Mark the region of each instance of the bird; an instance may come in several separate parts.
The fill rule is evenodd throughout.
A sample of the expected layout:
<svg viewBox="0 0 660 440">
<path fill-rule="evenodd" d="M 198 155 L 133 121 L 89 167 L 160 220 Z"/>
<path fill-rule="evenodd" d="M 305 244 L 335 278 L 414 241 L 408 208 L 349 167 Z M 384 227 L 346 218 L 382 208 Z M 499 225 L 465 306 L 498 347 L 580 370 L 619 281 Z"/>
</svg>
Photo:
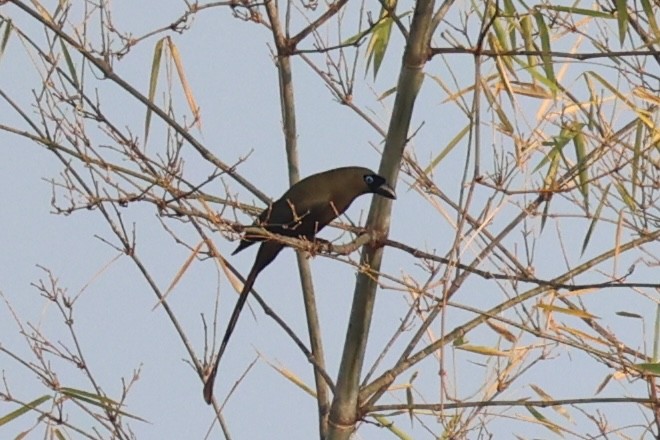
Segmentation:
<svg viewBox="0 0 660 440">
<path fill-rule="evenodd" d="M 253 265 L 246 279 L 230 318 L 211 372 L 204 384 L 203 396 L 207 404 L 211 404 L 214 384 L 219 364 L 248 296 L 260 272 L 271 263 L 285 246 L 270 234 L 274 234 L 311 240 L 315 238 L 316 234 L 332 221 L 345 212 L 358 196 L 371 193 L 390 199 L 396 199 L 396 194 L 385 178 L 364 167 L 351 166 L 333 169 L 306 177 L 293 185 L 277 200 L 271 204 L 259 215 L 253 224 L 266 230 L 270 235 L 245 233 L 232 255 L 236 254 L 258 242 L 261 242 Z"/>
</svg>

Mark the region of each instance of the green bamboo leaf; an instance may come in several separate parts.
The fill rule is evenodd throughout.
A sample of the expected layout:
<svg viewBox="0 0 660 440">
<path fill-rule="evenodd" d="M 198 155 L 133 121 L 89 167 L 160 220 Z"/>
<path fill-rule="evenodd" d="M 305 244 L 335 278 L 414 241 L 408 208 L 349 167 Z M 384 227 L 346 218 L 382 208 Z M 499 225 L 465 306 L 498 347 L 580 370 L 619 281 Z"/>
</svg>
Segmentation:
<svg viewBox="0 0 660 440">
<path fill-rule="evenodd" d="M 387 90 L 378 97 L 378 101 L 381 101 L 388 97 L 396 92 L 397 88 L 396 86 L 393 87 Z"/>
<path fill-rule="evenodd" d="M 522 61 L 517 57 L 512 57 L 513 61 L 517 63 L 522 67 L 536 80 L 543 84 L 552 92 L 553 96 L 556 96 L 559 90 L 559 88 L 556 81 L 551 81 L 546 77 L 540 73 L 533 67 L 537 64 L 527 64 Z"/>
<path fill-rule="evenodd" d="M 555 400 L 550 394 L 545 392 L 539 385 L 534 384 L 530 384 L 530 387 L 539 395 L 542 400 L 549 402 Z M 559 414 L 561 415 L 569 421 L 573 420 L 569 412 L 561 405 L 553 405 L 551 408 Z"/>
<path fill-rule="evenodd" d="M 609 19 L 613 19 L 614 17 L 612 13 L 588 9 L 574 7 L 562 6 L 548 5 L 543 7 L 547 10 L 553 10 L 559 12 L 564 12 L 577 15 L 582 15 L 597 18 Z"/>
<path fill-rule="evenodd" d="M 43 403 L 51 399 L 51 396 L 43 396 L 37 399 L 36 399 L 5 415 L 0 418 L 0 426 L 4 425 L 37 407 Z"/>
<path fill-rule="evenodd" d="M 633 199 L 625 188 L 623 184 L 618 182 L 615 182 L 615 186 L 621 197 L 624 202 L 631 211 L 631 212 L 635 212 L 636 211 L 636 207 L 634 199 Z"/>
<path fill-rule="evenodd" d="M 149 84 L 148 100 L 155 104 L 155 96 L 158 80 L 158 73 L 159 73 L 163 50 L 163 46 L 167 37 L 163 37 L 155 45 Z M 147 108 L 145 123 L 144 143 L 146 147 L 152 114 L 152 109 Z"/>
<path fill-rule="evenodd" d="M 66 438 L 59 429 L 55 429 L 54 432 L 55 435 L 58 440 L 66 440 Z"/>
<path fill-rule="evenodd" d="M 495 57 L 495 65 L 500 78 L 501 84 L 503 84 L 505 90 L 511 101 L 514 101 L 512 88 L 508 76 L 508 72 L 513 72 L 506 62 L 511 63 L 511 58 L 498 56 L 499 57 Z M 488 34 L 488 41 L 491 48 L 494 52 L 499 53 L 503 51 L 503 49 L 493 33 Z"/>
<path fill-rule="evenodd" d="M 554 159 L 562 150 L 573 138 L 575 136 L 575 132 L 573 132 L 566 127 L 563 127 L 559 135 L 554 137 L 550 143 L 553 147 L 544 158 L 534 169 L 531 173 L 535 173 L 538 171 L 548 162 Z"/>
<path fill-rule="evenodd" d="M 582 245 L 581 256 L 584 254 L 596 225 L 600 217 L 602 209 L 608 197 L 611 184 L 608 184 L 603 193 L 603 195 L 597 207 L 592 220 L 588 229 Z"/>
<path fill-rule="evenodd" d="M 589 193 L 589 184 L 588 165 L 586 162 L 586 143 L 584 134 L 582 130 L 584 125 L 579 123 L 575 123 L 570 126 L 572 130 L 576 131 L 575 135 L 573 138 L 573 142 L 575 149 L 577 161 L 578 171 L 579 187 L 583 196 L 586 210 L 589 211 L 588 197 Z"/>
<path fill-rule="evenodd" d="M 503 22 L 499 17 L 494 20 L 492 24 L 492 28 L 494 31 L 498 41 L 499 41 L 502 48 L 508 49 L 507 38 L 507 34 L 502 24 Z M 489 3 L 488 13 L 489 17 L 491 17 L 499 12 L 497 10 L 493 3 Z"/>
<path fill-rule="evenodd" d="M 509 136 L 513 134 L 514 130 L 513 125 L 509 120 L 507 114 L 501 106 L 499 101 L 493 93 L 491 89 L 486 82 L 482 80 L 482 90 L 484 95 L 487 99 L 490 105 L 493 109 L 498 118 L 500 123 L 498 127 L 502 132 Z"/>
<path fill-rule="evenodd" d="M 542 233 L 544 229 L 548 216 L 550 207 L 551 199 L 552 198 L 548 198 L 545 203 L 544 209 L 541 218 L 540 232 Z M 558 158 L 557 156 L 556 161 L 553 161 L 553 165 L 555 165 L 554 170 L 555 172 L 552 174 L 556 174 L 556 163 L 558 163 Z M 550 169 L 553 169 L 552 165 Z"/>
<path fill-rule="evenodd" d="M 639 165 L 644 132 L 644 125 L 641 120 L 638 120 L 636 129 L 635 138 L 635 142 L 633 146 L 632 172 L 632 197 L 635 197 L 637 188 L 639 184 Z"/>
<path fill-rule="evenodd" d="M 518 15 L 512 0 L 503 0 L 504 11 L 507 18 L 508 25 L 509 31 L 508 35 L 509 37 L 509 47 L 517 47 L 517 35 L 516 28 L 515 19 Z"/>
<path fill-rule="evenodd" d="M 555 424 L 550 421 L 537 410 L 531 406 L 526 406 L 526 409 L 531 413 L 534 418 L 540 422 L 544 426 L 556 434 L 561 435 L 561 429 L 558 428 L 556 424 Z"/>
<path fill-rule="evenodd" d="M 544 185 L 543 190 L 551 194 L 555 189 L 556 177 L 558 173 L 559 162 L 561 155 L 561 150 L 568 142 L 570 138 L 566 137 L 569 131 L 564 128 L 558 137 L 554 138 L 555 146 L 534 171 L 535 173 L 549 158 L 550 162 L 550 165 L 547 173 L 544 179 Z M 541 232 L 543 232 L 548 217 L 551 200 L 549 196 L 546 200 L 543 212 L 541 218 Z"/>
<path fill-rule="evenodd" d="M 619 35 L 620 44 L 623 46 L 628 27 L 629 19 L 627 7 L 627 0 L 615 0 L 617 21 L 618 25 Z"/>
<path fill-rule="evenodd" d="M 1 40 L 0 41 L 0 58 L 4 52 L 9 40 L 11 33 L 11 31 L 13 27 L 12 20 L 8 19 L 4 19 L 0 24 L 0 30 L 3 23 L 5 27 L 4 33 Z"/>
<path fill-rule="evenodd" d="M 656 376 L 660 376 L 660 363 L 640 363 L 632 365 L 634 368 L 642 372 Z"/>
<path fill-rule="evenodd" d="M 375 31 L 379 29 L 387 19 L 392 19 L 387 15 L 383 14 L 383 11 L 381 11 L 381 15 L 378 21 L 372 26 L 369 29 L 359 32 L 353 36 L 347 39 L 342 41 L 342 45 L 354 45 L 356 44 L 365 37 L 371 34 Z M 396 17 L 400 20 L 412 12 L 408 11 Z"/>
<path fill-rule="evenodd" d="M 366 66 L 366 71 L 368 71 L 370 66 L 373 66 L 374 79 L 376 78 L 386 52 L 391 34 L 392 26 L 394 22 L 392 18 L 387 17 L 375 27 L 372 33 L 367 49 L 368 56 Z"/>
<path fill-rule="evenodd" d="M 640 319 L 640 320 L 644 318 L 641 315 L 634 313 L 623 311 L 619 311 L 615 313 L 616 315 L 628 318 Z"/>
<path fill-rule="evenodd" d="M 530 15 L 525 15 L 520 19 L 521 33 L 524 43 L 524 47 L 526 51 L 534 51 L 535 47 L 533 35 L 533 31 L 532 18 Z M 536 58 L 534 55 L 527 55 L 527 60 L 528 68 L 531 70 L 537 65 Z"/>
<path fill-rule="evenodd" d="M 60 43 L 61 49 L 64 55 L 65 61 L 71 77 L 73 81 L 76 88 L 80 88 L 80 84 L 77 75 L 76 70 L 69 52 L 66 47 L 64 41 L 60 38 Z"/>
<path fill-rule="evenodd" d="M 450 153 L 453 149 L 463 138 L 470 130 L 470 124 L 467 124 L 457 135 L 452 138 L 442 151 L 438 154 L 424 170 L 425 175 L 429 173 L 444 159 L 446 155 Z"/>
<path fill-rule="evenodd" d="M 67 387 L 63 387 L 59 389 L 62 394 L 72 399 L 85 402 L 98 407 L 116 412 L 118 414 L 144 422 L 147 422 L 144 419 L 126 412 L 119 409 L 122 405 L 122 404 L 104 396 L 82 390 Z"/>
<path fill-rule="evenodd" d="M 410 386 L 409 386 L 407 387 L 406 388 L 406 403 L 408 406 L 408 410 L 411 426 L 413 425 L 414 417 L 414 413 L 413 409 L 414 401 L 412 390 Z"/>
<path fill-rule="evenodd" d="M 367 30 L 359 32 L 351 37 L 341 42 L 342 45 L 355 45 L 361 40 L 372 32 L 372 29 L 367 29 Z"/>
<path fill-rule="evenodd" d="M 503 23 L 508 23 L 502 18 L 498 18 L 493 21 L 493 26 L 494 34 L 489 32 L 489 41 L 493 50 L 499 52 L 507 52 L 511 49 L 508 44 L 508 35 L 504 26 Z M 515 72 L 513 68 L 511 57 L 497 57 L 496 59 L 507 67 L 507 69 L 511 74 L 515 76 Z M 497 13 L 496 9 L 493 5 L 489 11 L 491 16 Z M 497 44 L 493 43 L 492 39 L 496 40 Z"/>
<path fill-rule="evenodd" d="M 534 13 L 541 41 L 542 55 L 542 59 L 545 73 L 547 78 L 551 83 L 555 84 L 557 83 L 554 71 L 554 67 L 550 53 L 551 53 L 551 48 L 549 32 L 543 16 L 538 10 Z"/>
<path fill-rule="evenodd" d="M 597 80 L 606 88 L 635 112 L 645 125 L 653 130 L 657 129 L 654 122 L 649 116 L 649 112 L 641 109 L 632 102 L 628 97 L 621 93 L 619 89 L 611 84 L 598 74 L 592 71 L 588 72 L 588 76 L 589 75 Z"/>
<path fill-rule="evenodd" d="M 649 0 L 640 0 L 641 5 L 643 10 L 646 15 L 646 19 L 647 19 L 652 32 L 655 35 L 656 39 L 660 38 L 660 31 L 655 16 L 657 12 L 652 6 Z"/>
</svg>

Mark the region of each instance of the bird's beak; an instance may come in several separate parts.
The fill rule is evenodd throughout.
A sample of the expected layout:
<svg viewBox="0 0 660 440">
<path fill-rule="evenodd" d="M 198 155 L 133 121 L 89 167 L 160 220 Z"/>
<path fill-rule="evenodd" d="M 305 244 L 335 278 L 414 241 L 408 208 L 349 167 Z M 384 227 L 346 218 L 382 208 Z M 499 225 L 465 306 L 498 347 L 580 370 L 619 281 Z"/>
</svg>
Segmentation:
<svg viewBox="0 0 660 440">
<path fill-rule="evenodd" d="M 384 183 L 375 190 L 375 194 L 391 199 L 396 199 L 396 194 L 393 188 L 385 183 Z"/>
</svg>

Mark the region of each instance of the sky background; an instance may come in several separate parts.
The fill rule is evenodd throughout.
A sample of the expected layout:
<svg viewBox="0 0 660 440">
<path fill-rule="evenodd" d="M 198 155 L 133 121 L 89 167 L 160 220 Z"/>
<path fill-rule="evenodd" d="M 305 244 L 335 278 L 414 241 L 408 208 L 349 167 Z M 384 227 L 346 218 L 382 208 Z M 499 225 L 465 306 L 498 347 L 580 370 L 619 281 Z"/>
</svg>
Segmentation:
<svg viewBox="0 0 660 440">
<path fill-rule="evenodd" d="M 0 191 L 4 208 L 0 210 L 0 291 L 8 305 L 0 306 L 0 345 L 33 360 L 10 310 L 54 341 L 71 341 L 61 316 L 33 285 L 49 281 L 49 273 L 69 295 L 79 295 L 74 308 L 74 324 L 88 364 L 106 393 L 119 396 L 123 379 L 140 372 L 127 401 L 127 411 L 148 421 L 129 423 L 137 438 L 202 438 L 212 428 L 211 439 L 220 436 L 213 412 L 202 400 L 202 386 L 173 327 L 161 308 L 152 309 L 157 300 L 130 260 L 102 241 L 117 242 L 97 211 L 79 211 L 67 216 L 53 214 L 51 179 L 58 179 L 63 167 L 46 149 L 0 130 Z M 228 8 L 213 8 L 196 15 L 184 34 L 169 33 L 181 54 L 188 79 L 202 112 L 202 130 L 192 133 L 213 153 L 229 164 L 242 160 L 238 172 L 268 195 L 276 199 L 288 186 L 275 65 L 271 57 L 271 34 L 263 27 L 233 18 Z M 222 411 L 234 438 L 272 438 L 305 439 L 317 437 L 316 402 L 268 365 L 281 365 L 310 384 L 314 382 L 308 362 L 286 335 L 250 300 L 252 311 L 244 311 L 221 365 L 215 388 L 216 397 L 223 400 L 252 361 L 257 361 Z M 378 169 L 382 136 L 345 106 L 337 104 L 318 76 L 296 57 L 293 62 L 301 176 L 340 166 L 357 165 Z M 216 297 L 220 295 L 218 331 L 220 338 L 237 295 L 213 260 L 195 262 L 168 298 L 199 355 L 203 354 L 204 334 L 200 314 L 211 320 Z M 425 67 L 426 76 L 410 127 L 420 128 L 407 150 L 425 167 L 468 122 L 432 77 L 453 81 L 445 62 L 438 56 Z M 330 377 L 336 378 L 356 276 L 353 267 L 324 257 L 311 260 Z M 445 205 L 437 209 L 410 187 L 412 180 L 401 173 L 393 212 L 391 238 L 443 256 L 450 248 L 455 236 L 441 212 L 456 216 Z M 584 257 L 580 257 L 581 243 L 589 223 L 562 219 L 549 222 L 541 236 L 538 217 L 527 226 L 540 237 L 535 250 L 536 276 L 548 279 L 610 247 L 615 227 L 604 223 Z M 611 370 L 579 353 L 553 349 L 547 367 L 534 369 L 502 398 L 536 397 L 524 384 L 537 383 L 556 398 L 590 397 Z M 136 228 L 136 251 L 164 290 L 190 254 L 164 231 L 153 205 L 134 203 L 120 212 L 126 225 Z M 625 343 L 647 352 L 655 310 L 649 298 L 614 289 L 584 300 Z M 257 278 L 256 289 L 306 342 L 306 327 L 294 252 L 287 250 Z M 385 129 L 394 97 L 376 99 L 396 83 L 403 39 L 395 33 L 378 79 L 363 81 L 364 63 L 359 63 L 354 97 Z M 171 23 L 185 10 L 182 1 L 120 1 L 112 3 L 112 18 L 117 27 L 136 36 Z M 40 81 L 19 39 L 13 37 L 0 58 L 0 88 L 26 107 Z M 365 369 L 369 369 L 408 311 L 408 295 L 387 287 L 378 293 Z M 445 366 L 451 391 L 457 398 L 477 400 L 489 360 L 482 356 L 448 349 Z M 89 81 L 102 98 L 102 105 L 115 124 L 143 137 L 145 108 L 113 83 L 99 78 Z M 146 94 L 156 37 L 137 45 L 114 67 L 118 74 Z M 12 392 L 27 402 L 49 391 L 35 376 L 7 356 L 0 355 L 0 370 Z M 502 302 L 507 286 L 475 279 L 464 286 L 454 299 L 482 310 Z M 433 180 L 455 200 L 460 188 L 466 145 L 463 141 L 433 172 Z M 386 249 L 382 271 L 396 277 L 409 276 L 424 283 L 424 272 L 413 258 L 395 249 Z M 531 423 L 515 423 L 515 433 L 504 417 L 490 424 L 496 438 L 554 436 L 551 431 Z M 415 384 L 437 398 L 437 360 L 431 357 L 402 376 L 406 381 L 414 371 L 424 372 Z M 190 182 L 203 182 L 214 169 L 189 149 L 184 149 L 184 174 Z M 2 5 L 0 13 L 37 38 L 44 38 L 39 26 L 13 5 Z M 53 365 L 65 387 L 91 389 L 83 374 L 67 364 L 55 361 Z M 453 56 L 449 61 L 457 83 L 468 84 L 473 80 L 473 62 L 470 56 Z M 227 189 L 245 203 L 262 204 L 228 177 L 205 189 L 223 196 Z M 521 198 L 511 198 L 489 227 L 496 233 L 520 212 Z M 601 396 L 646 395 L 644 385 L 615 381 Z M 638 254 L 620 259 L 617 271 L 622 275 L 633 262 L 638 262 L 637 281 L 652 282 L 657 275 L 639 263 Z M 483 128 L 485 169 L 492 169 L 491 147 L 503 140 L 487 123 Z M 160 152 L 165 138 L 162 123 L 154 117 L 147 152 Z M 616 426 L 641 418 L 637 407 L 608 412 L 609 421 Z M 0 438 L 12 437 L 36 423 L 34 418 L 24 417 L 0 429 Z M 350 220 L 363 225 L 371 197 L 360 197 L 347 213 Z M 423 425 L 398 417 L 395 423 L 416 438 L 433 438 Z M 168 218 L 165 223 L 193 245 L 198 239 L 190 226 Z M 229 259 L 245 275 L 254 261 L 254 248 Z M 3 100 L 0 106 L 0 123 L 10 126 L 25 127 Z M 538 109 L 522 98 L 518 119 L 523 131 Z M 388 438 L 383 428 L 363 423 L 357 437 L 368 439 Z M 498 339 L 484 328 L 469 334 L 471 343 L 489 345 Z M 454 309 L 445 317 L 447 330 L 475 315 Z M 580 433 L 594 432 L 593 426 L 578 414 L 570 426 Z M 215 244 L 226 257 L 237 246 L 216 233 Z M 378 368 L 380 373 L 395 360 L 403 338 Z M 529 182 L 536 162 L 520 173 L 519 183 Z M 559 199 L 553 208 L 568 214 L 575 208 Z M 644 321 L 614 315 L 622 310 L 643 315 Z M 564 262 L 557 234 L 558 228 L 570 259 Z M 329 240 L 339 237 L 339 231 L 330 228 L 321 235 Z M 176 109 L 186 109 L 181 92 L 175 93 Z M 475 206 L 482 207 L 488 192 L 477 192 Z M 16 408 L 0 401 L 0 417 Z M 401 392 L 386 397 L 390 404 L 405 396 Z M 660 249 L 656 243 L 645 248 L 656 256 Z M 346 12 L 348 25 L 359 4 Z M 73 8 L 71 21 L 78 22 L 81 12 Z M 512 413 L 530 417 L 523 407 Z M 40 430 L 34 430 L 27 438 L 40 438 Z M 110 142 L 96 131 L 99 144 Z M 161 103 L 165 76 L 161 71 Z M 439 433 L 435 420 L 425 419 Z M 70 418 L 85 417 L 73 410 Z M 501 145 L 510 155 L 513 146 Z M 484 414 L 500 413 L 497 407 Z"/>
</svg>

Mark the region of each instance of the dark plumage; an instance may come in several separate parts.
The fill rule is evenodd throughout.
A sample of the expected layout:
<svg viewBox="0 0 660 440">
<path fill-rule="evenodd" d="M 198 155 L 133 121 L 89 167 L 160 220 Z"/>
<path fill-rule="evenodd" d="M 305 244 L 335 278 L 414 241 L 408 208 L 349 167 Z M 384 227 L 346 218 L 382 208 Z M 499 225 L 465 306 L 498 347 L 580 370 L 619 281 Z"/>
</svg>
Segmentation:
<svg viewBox="0 0 660 440">
<path fill-rule="evenodd" d="M 394 190 L 387 184 L 386 179 L 363 167 L 343 167 L 312 175 L 296 183 L 279 199 L 261 213 L 255 223 L 271 233 L 300 238 L 313 239 L 318 232 L 340 215 L 344 213 L 358 196 L 365 194 L 372 193 L 392 199 L 396 198 Z M 204 386 L 204 398 L 207 403 L 211 403 L 214 382 L 219 363 L 244 305 L 258 275 L 279 253 L 285 246 L 276 240 L 270 240 L 258 235 L 245 235 L 233 255 L 258 242 L 262 242 L 251 270 L 248 275 L 230 319 L 212 370 Z"/>
</svg>

